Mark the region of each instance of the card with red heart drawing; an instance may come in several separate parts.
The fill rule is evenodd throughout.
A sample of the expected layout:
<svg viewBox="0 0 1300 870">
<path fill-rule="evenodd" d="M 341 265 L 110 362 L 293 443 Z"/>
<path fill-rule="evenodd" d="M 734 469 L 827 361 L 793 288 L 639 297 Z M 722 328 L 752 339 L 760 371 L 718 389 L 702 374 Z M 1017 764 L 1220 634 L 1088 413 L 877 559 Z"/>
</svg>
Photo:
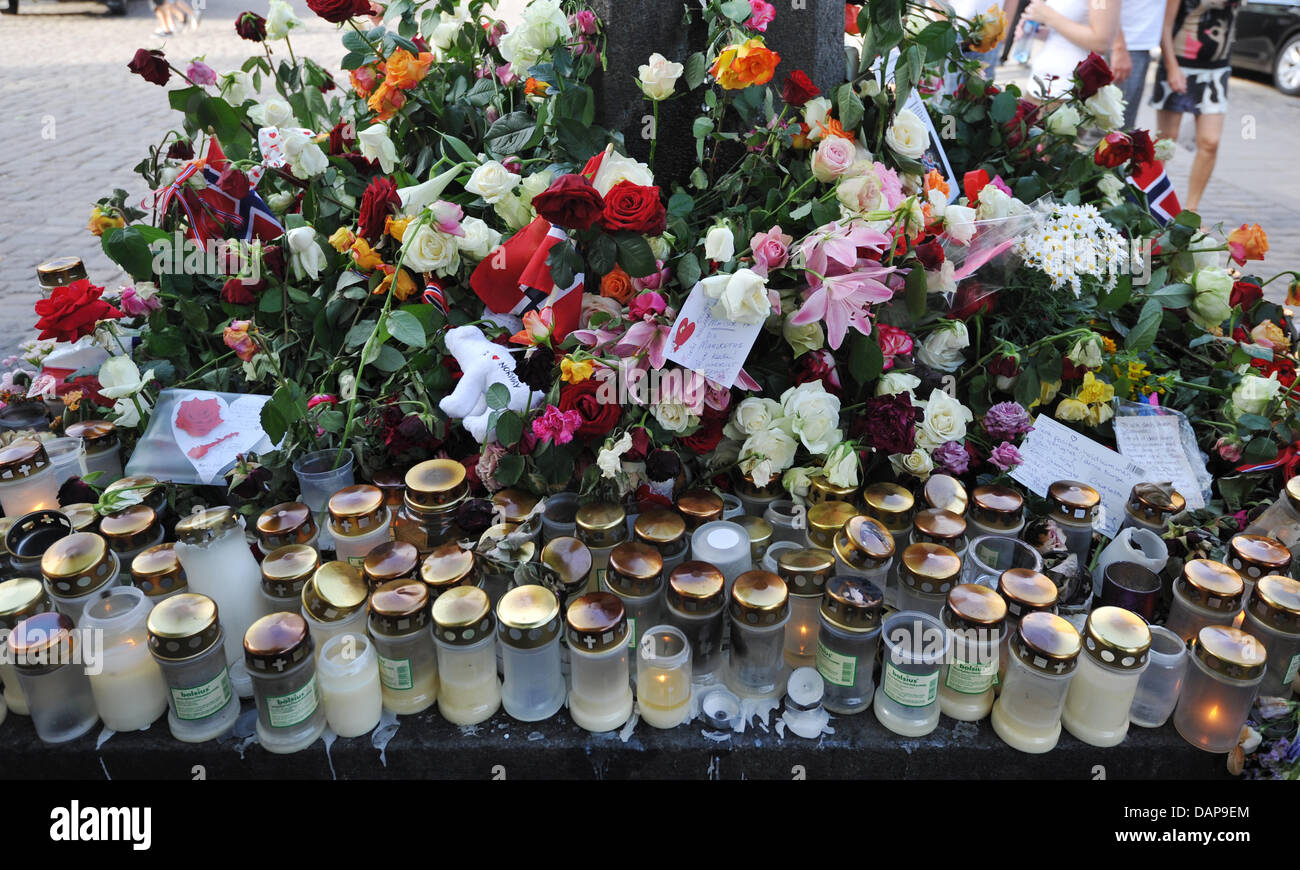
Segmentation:
<svg viewBox="0 0 1300 870">
<path fill-rule="evenodd" d="M 762 324 L 740 324 L 712 315 L 712 309 L 716 302 L 706 296 L 701 286 L 697 285 L 689 295 L 669 333 L 666 358 L 688 369 L 699 372 L 712 381 L 725 387 L 732 386 L 762 328 Z"/>
</svg>

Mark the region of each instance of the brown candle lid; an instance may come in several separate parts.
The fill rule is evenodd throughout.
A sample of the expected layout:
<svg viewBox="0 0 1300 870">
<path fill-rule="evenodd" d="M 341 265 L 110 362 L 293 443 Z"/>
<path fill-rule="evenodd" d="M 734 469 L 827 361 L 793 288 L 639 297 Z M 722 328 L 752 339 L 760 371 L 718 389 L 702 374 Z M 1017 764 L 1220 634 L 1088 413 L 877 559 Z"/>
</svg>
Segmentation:
<svg viewBox="0 0 1300 870">
<path fill-rule="evenodd" d="M 684 538 L 686 527 L 686 523 L 682 516 L 674 510 L 662 509 L 654 509 L 638 515 L 634 523 L 634 532 L 639 541 L 659 547 L 675 544 Z"/>
<path fill-rule="evenodd" d="M 1008 604 L 1008 612 L 1012 617 L 1021 618 L 1031 612 L 1050 611 L 1056 607 L 1059 596 L 1059 590 L 1055 583 L 1045 575 L 1031 569 L 1023 568 L 1013 568 L 1005 571 L 999 576 L 998 591 Z"/>
<path fill-rule="evenodd" d="M 592 568 L 592 557 L 588 546 L 574 536 L 560 536 L 552 539 L 544 546 L 541 555 L 541 562 L 558 575 L 561 586 L 571 590 L 585 587 Z"/>
<path fill-rule="evenodd" d="M 408 634 L 428 624 L 430 617 L 430 594 L 425 584 L 419 581 L 406 579 L 390 581 L 379 586 L 370 596 L 369 609 L 371 629 L 390 635 Z"/>
<path fill-rule="evenodd" d="M 220 506 L 197 510 L 178 521 L 175 527 L 175 532 L 179 541 L 189 544 L 200 545 L 217 539 L 239 527 L 239 516 L 231 507 Z"/>
<path fill-rule="evenodd" d="M 41 560 L 41 571 L 55 592 L 61 596 L 75 598 L 90 594 L 116 577 L 118 570 L 117 560 L 103 538 L 93 533 L 75 533 L 57 541 L 46 550 Z"/>
<path fill-rule="evenodd" d="M 863 578 L 848 576 L 835 576 L 828 580 L 820 608 L 821 616 L 837 628 L 852 632 L 869 632 L 878 628 L 881 621 L 883 601 L 883 593 L 877 585 Z"/>
<path fill-rule="evenodd" d="M 435 623 L 435 633 L 439 640 L 452 645 L 472 645 L 492 636 L 495 625 L 488 596 L 482 589 L 472 586 L 461 586 L 449 590 L 439 596 L 432 604 L 432 616 Z"/>
<path fill-rule="evenodd" d="M 1003 598 L 994 590 L 984 586 L 975 584 L 957 584 L 949 590 L 943 612 L 945 624 L 950 628 L 979 628 L 1000 627 L 1007 614 L 1007 607 Z"/>
<path fill-rule="evenodd" d="M 743 573 L 737 577 L 732 586 L 730 611 L 733 618 L 738 622 L 753 626 L 778 624 L 787 617 L 789 612 L 788 589 L 785 583 L 778 575 L 767 571 L 758 570 Z"/>
<path fill-rule="evenodd" d="M 428 554 L 420 567 L 420 578 L 429 588 L 430 595 L 435 597 L 443 591 L 461 585 L 474 583 L 475 553 L 471 550 L 463 549 L 458 542 L 453 541 L 439 546 Z"/>
<path fill-rule="evenodd" d="M 941 545 L 926 543 L 910 544 L 903 552 L 899 576 L 906 584 L 927 594 L 946 594 L 959 576 L 961 568 L 961 559 L 949 548 Z"/>
<path fill-rule="evenodd" d="M 659 551 L 649 545 L 637 542 L 625 542 L 615 546 L 611 551 L 605 579 L 610 591 L 629 597 L 642 597 L 656 594 L 662 583 L 663 559 Z"/>
<path fill-rule="evenodd" d="M 1239 609 L 1244 593 L 1244 583 L 1239 573 L 1223 563 L 1205 559 L 1193 559 L 1186 562 L 1176 584 L 1180 593 L 1202 607 L 1227 612 L 1235 612 Z"/>
<path fill-rule="evenodd" d="M 149 613 L 146 624 L 149 648 L 156 657 L 168 660 L 184 660 L 198 655 L 217 644 L 222 637 L 217 604 L 210 597 L 196 593 L 182 593 L 158 603 Z"/>
<path fill-rule="evenodd" d="M 813 476 L 809 481 L 808 500 L 811 504 L 817 504 L 828 501 L 842 501 L 851 503 L 855 501 L 859 488 L 855 486 L 837 486 L 831 483 L 825 475 Z"/>
<path fill-rule="evenodd" d="M 1296 511 L 1300 513 L 1300 474 L 1290 478 L 1286 483 L 1284 489 L 1285 496 Z"/>
<path fill-rule="evenodd" d="M 331 518 L 331 532 L 341 537 L 360 537 L 388 523 L 383 493 L 379 488 L 369 484 L 357 484 L 343 489 L 331 496 L 328 502 L 328 511 Z"/>
<path fill-rule="evenodd" d="M 347 618 L 365 605 L 369 594 L 369 589 L 359 570 L 348 562 L 332 561 L 322 564 L 303 588 L 302 599 L 304 611 L 319 622 L 335 622 Z"/>
<path fill-rule="evenodd" d="M 1272 538 L 1255 535 L 1238 534 L 1231 539 L 1229 545 L 1229 565 L 1243 575 L 1253 579 L 1272 573 L 1288 572 L 1291 561 L 1291 554 L 1287 547 Z"/>
<path fill-rule="evenodd" d="M 971 515 L 983 525 L 998 529 L 1008 529 L 1016 527 L 1023 520 L 1024 497 L 1015 490 L 1005 486 L 987 485 L 974 488 L 970 510 Z"/>
<path fill-rule="evenodd" d="M 50 466 L 49 457 L 40 441 L 23 437 L 12 442 L 0 449 L 0 481 L 22 480 L 42 471 Z"/>
<path fill-rule="evenodd" d="M 531 584 L 509 589 L 497 603 L 498 636 L 503 644 L 518 649 L 532 649 L 547 645 L 558 636 L 560 629 L 559 602 L 555 594 L 543 586 Z"/>
<path fill-rule="evenodd" d="M 945 510 L 964 516 L 967 510 L 969 498 L 965 488 L 960 481 L 950 475 L 942 474 L 932 474 L 926 482 L 923 488 L 923 495 L 926 502 L 931 508 Z"/>
<path fill-rule="evenodd" d="M 50 610 L 52 605 L 41 581 L 34 578 L 15 578 L 0 582 L 0 628 L 12 630 L 17 624 L 32 615 Z"/>
<path fill-rule="evenodd" d="M 738 524 L 745 528 L 748 534 L 751 548 L 751 554 L 755 562 L 761 561 L 762 556 L 770 544 L 773 534 L 773 527 L 765 518 L 756 516 L 744 516 L 737 519 Z"/>
<path fill-rule="evenodd" d="M 384 493 L 385 505 L 395 510 L 401 507 L 405 492 L 405 473 L 398 468 L 389 468 L 375 471 L 371 476 L 370 482 L 377 487 Z"/>
<path fill-rule="evenodd" d="M 575 516 L 578 537 L 590 547 L 602 548 L 611 547 L 627 538 L 626 511 L 622 505 L 609 502 L 596 502 L 582 505 Z"/>
<path fill-rule="evenodd" d="M 298 613 L 286 612 L 276 612 L 262 617 L 253 623 L 245 634 L 243 643 L 245 663 L 252 672 L 279 674 L 311 656 L 314 646 L 305 620 Z"/>
<path fill-rule="evenodd" d="M 1017 633 L 1012 642 L 1012 650 L 1019 660 L 1033 669 L 1046 674 L 1058 676 L 1069 673 L 1075 668 L 1082 643 L 1079 632 L 1064 618 L 1045 611 L 1026 614 L 1020 622 Z"/>
<path fill-rule="evenodd" d="M 857 508 L 848 502 L 838 501 L 821 502 L 810 507 L 807 514 L 808 527 L 807 534 L 810 543 L 823 549 L 832 549 L 836 536 L 852 518 L 859 515 Z"/>
<path fill-rule="evenodd" d="M 710 491 L 701 489 L 693 489 L 679 495 L 676 504 L 677 509 L 683 516 L 688 527 L 692 530 L 707 522 L 721 519 L 724 508 L 723 498 Z"/>
<path fill-rule="evenodd" d="M 833 555 L 825 550 L 814 548 L 801 548 L 782 551 L 778 558 L 778 574 L 785 583 L 791 596 L 818 598 L 822 596 L 828 578 L 834 573 L 835 563 Z"/>
<path fill-rule="evenodd" d="M 100 522 L 99 533 L 106 541 L 110 547 L 119 553 L 139 548 L 157 536 L 157 520 L 155 510 L 144 504 L 137 504 L 103 517 Z"/>
<path fill-rule="evenodd" d="M 1288 577 L 1269 575 L 1259 579 L 1254 587 L 1246 610 L 1266 625 L 1280 632 L 1291 634 L 1300 634 L 1300 582 Z"/>
<path fill-rule="evenodd" d="M 517 489 L 504 489 L 499 491 L 492 496 L 492 503 L 499 522 L 517 524 L 523 522 L 533 510 L 539 501 L 538 497 L 528 492 Z"/>
<path fill-rule="evenodd" d="M 966 521 L 961 515 L 944 509 L 929 508 L 917 512 L 913 519 L 914 532 L 920 541 L 948 545 L 952 542 L 960 542 L 966 532 Z"/>
<path fill-rule="evenodd" d="M 1239 629 L 1220 625 L 1210 625 L 1200 629 L 1192 643 L 1193 653 L 1199 661 L 1211 670 L 1228 678 L 1242 680 L 1255 680 L 1263 675 L 1267 662 L 1266 648 L 1252 635 Z"/>
<path fill-rule="evenodd" d="M 878 520 L 893 533 L 904 532 L 910 528 L 912 515 L 915 505 L 915 498 L 909 490 L 897 484 L 885 482 L 870 483 L 862 489 L 862 497 L 866 514 Z"/>
<path fill-rule="evenodd" d="M 435 510 L 448 508 L 462 500 L 469 493 L 465 466 L 453 459 L 435 459 L 416 464 L 405 475 L 405 501 L 417 510 Z"/>
<path fill-rule="evenodd" d="M 1140 669 L 1146 665 L 1151 638 L 1149 627 L 1142 617 L 1124 608 L 1112 606 L 1102 606 L 1092 611 L 1086 620 L 1083 644 L 1089 655 L 1099 662 L 1110 667 L 1125 670 Z"/>
<path fill-rule="evenodd" d="M 689 613 L 715 613 L 721 610 L 725 602 L 725 577 L 715 566 L 705 562 L 692 560 L 684 562 L 673 569 L 670 575 L 666 595 L 668 603 L 674 608 Z"/>
<path fill-rule="evenodd" d="M 112 422 L 105 420 L 87 420 L 70 423 L 65 429 L 65 435 L 81 439 L 87 454 L 97 454 L 118 446 L 119 440 L 117 427 Z"/>
<path fill-rule="evenodd" d="M 1100 494 L 1096 489 L 1082 482 L 1065 480 L 1056 482 L 1050 485 L 1048 495 L 1055 517 L 1073 523 L 1090 523 L 1100 502 Z"/>
<path fill-rule="evenodd" d="M 44 288 L 52 288 L 69 285 L 79 280 L 87 279 L 88 273 L 81 258 L 73 256 L 52 259 L 37 266 L 38 283 Z"/>
<path fill-rule="evenodd" d="M 567 636 L 571 652 L 603 652 L 627 643 L 628 626 L 624 608 L 619 598 L 609 592 L 592 592 L 580 596 L 569 603 L 566 613 Z"/>
<path fill-rule="evenodd" d="M 71 662 L 75 640 L 73 619 L 56 611 L 45 611 L 27 617 L 17 624 L 8 636 L 9 656 L 13 664 L 19 667 L 29 664 L 33 667 L 42 667 L 53 664 L 67 664 Z"/>
<path fill-rule="evenodd" d="M 419 551 L 413 544 L 403 541 L 389 541 L 374 547 L 365 557 L 363 563 L 363 575 L 372 588 L 390 580 L 413 578 L 419 565 Z"/>
<path fill-rule="evenodd" d="M 164 543 L 146 549 L 134 557 L 130 567 L 133 583 L 150 597 L 162 596 L 187 588 L 187 579 L 176 553 L 174 545 L 170 543 Z"/>
<path fill-rule="evenodd" d="M 267 551 L 291 544 L 307 544 L 317 535 L 317 527 L 312 512 L 308 506 L 300 502 L 286 502 L 272 507 L 261 513 L 256 522 L 256 529 L 263 549 Z"/>
<path fill-rule="evenodd" d="M 273 598 L 295 598 L 299 597 L 306 582 L 313 577 L 320 565 L 319 553 L 312 547 L 300 544 L 293 544 L 277 548 L 267 555 L 261 564 L 262 582 L 263 590 Z"/>
<path fill-rule="evenodd" d="M 59 511 L 65 515 L 71 522 L 73 532 L 79 532 L 96 531 L 96 526 L 101 519 L 94 505 L 89 503 L 76 503 L 59 507 Z M 13 523 L 12 518 L 8 522 Z"/>
<path fill-rule="evenodd" d="M 45 509 L 26 514 L 17 518 L 10 518 L 10 525 L 5 534 L 5 550 L 9 555 L 17 573 L 35 573 L 39 571 L 40 560 L 46 550 L 56 541 L 73 533 L 72 521 L 59 510 Z"/>
<path fill-rule="evenodd" d="M 859 568 L 871 568 L 878 567 L 895 555 L 895 545 L 892 535 L 884 525 L 874 518 L 863 516 L 857 516 L 850 519 L 834 540 L 835 551 L 847 564 Z"/>
<path fill-rule="evenodd" d="M 1169 517 L 1183 512 L 1186 507 L 1185 498 L 1173 488 L 1172 484 L 1152 483 L 1139 483 L 1133 487 L 1126 505 L 1128 511 L 1151 522 L 1162 524 Z"/>
</svg>

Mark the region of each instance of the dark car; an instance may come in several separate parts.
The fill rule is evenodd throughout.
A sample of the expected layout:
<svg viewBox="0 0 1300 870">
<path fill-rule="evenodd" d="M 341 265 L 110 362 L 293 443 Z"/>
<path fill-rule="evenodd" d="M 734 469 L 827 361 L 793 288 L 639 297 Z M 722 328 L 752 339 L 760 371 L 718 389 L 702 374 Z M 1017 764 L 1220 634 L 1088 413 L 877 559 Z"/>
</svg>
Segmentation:
<svg viewBox="0 0 1300 870">
<path fill-rule="evenodd" d="M 1236 23 L 1236 32 L 1231 54 L 1231 64 L 1236 67 L 1270 74 L 1277 89 L 1288 95 L 1300 95 L 1300 0 L 1249 0 L 1240 6 Z"/>
</svg>

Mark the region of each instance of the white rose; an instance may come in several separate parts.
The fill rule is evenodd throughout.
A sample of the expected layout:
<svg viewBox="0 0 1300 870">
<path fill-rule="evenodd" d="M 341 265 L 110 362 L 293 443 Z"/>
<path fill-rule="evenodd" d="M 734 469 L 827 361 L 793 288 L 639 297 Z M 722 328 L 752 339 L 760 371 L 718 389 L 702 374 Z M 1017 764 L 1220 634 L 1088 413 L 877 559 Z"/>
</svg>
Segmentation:
<svg viewBox="0 0 1300 870">
<path fill-rule="evenodd" d="M 1084 106 L 1092 116 L 1104 133 L 1110 132 L 1119 128 L 1123 124 L 1126 105 L 1121 91 L 1115 84 L 1107 84 L 1101 88 L 1091 97 L 1085 101 Z"/>
<path fill-rule="evenodd" d="M 651 414 L 666 431 L 673 432 L 683 432 L 698 422 L 698 417 L 693 414 L 690 407 L 682 402 L 674 399 L 651 405 Z"/>
<path fill-rule="evenodd" d="M 817 97 L 808 101 L 804 107 L 804 123 L 808 125 L 810 131 L 808 135 L 812 141 L 819 141 L 824 135 L 824 128 L 827 124 L 833 107 L 832 101 L 825 97 Z"/>
<path fill-rule="evenodd" d="M 990 184 L 984 187 L 980 192 L 976 215 L 976 220 L 985 220 L 1003 218 L 1028 213 L 1028 208 L 1023 203 L 994 185 Z"/>
<path fill-rule="evenodd" d="M 945 228 L 949 236 L 959 243 L 964 245 L 969 243 L 976 229 L 975 225 L 976 211 L 966 206 L 950 205 L 945 208 L 944 219 Z"/>
<path fill-rule="evenodd" d="M 750 325 L 763 322 L 770 313 L 771 307 L 767 292 L 766 279 L 749 269 L 742 269 L 733 274 L 719 274 L 703 279 L 700 283 L 705 296 L 716 301 L 711 313 L 716 317 L 738 323 Z"/>
<path fill-rule="evenodd" d="M 603 198 L 613 187 L 623 181 L 629 181 L 640 186 L 655 186 L 654 174 L 648 166 L 632 158 L 619 155 L 609 145 L 598 170 L 592 181 L 593 185 Z"/>
<path fill-rule="evenodd" d="M 535 197 L 549 188 L 555 178 L 550 170 L 542 170 L 523 179 L 521 183 L 521 191 L 519 195 L 525 203 L 530 204 Z"/>
<path fill-rule="evenodd" d="M 597 464 L 602 471 L 602 477 L 614 480 L 621 469 L 621 456 L 632 448 L 632 438 L 629 432 L 625 432 L 619 439 L 610 446 L 600 449 L 597 459 Z"/>
<path fill-rule="evenodd" d="M 220 93 L 229 105 L 236 107 L 242 106 L 245 102 L 257 95 L 257 89 L 250 73 L 241 70 L 237 70 L 223 75 L 220 80 Z"/>
<path fill-rule="evenodd" d="M 784 423 L 813 455 L 822 455 L 841 440 L 842 433 L 839 428 L 840 402 L 838 397 L 827 392 L 820 381 L 812 381 L 788 389 L 782 394 L 781 401 Z"/>
<path fill-rule="evenodd" d="M 1073 136 L 1077 134 L 1077 128 L 1081 118 L 1079 112 L 1071 105 L 1065 104 L 1052 113 L 1046 121 L 1046 129 L 1053 134 L 1065 136 Z"/>
<path fill-rule="evenodd" d="M 249 108 L 248 117 L 261 127 L 280 127 L 288 125 L 294 121 L 294 116 L 292 108 L 286 101 L 277 96 L 273 96 Z"/>
<path fill-rule="evenodd" d="M 461 221 L 461 227 L 465 235 L 457 238 L 457 245 L 461 252 L 468 256 L 473 261 L 480 261 L 487 258 L 501 241 L 501 234 L 479 218 L 467 217 Z"/>
<path fill-rule="evenodd" d="M 1098 189 L 1109 205 L 1116 205 L 1121 201 L 1121 196 L 1127 185 L 1115 175 L 1111 173 L 1106 173 L 1098 180 Z"/>
<path fill-rule="evenodd" d="M 102 364 L 98 374 L 100 392 L 105 398 L 120 399 L 139 393 L 142 388 L 154 378 L 154 372 L 151 368 L 142 379 L 139 369 L 129 356 L 122 355 L 111 356 Z"/>
<path fill-rule="evenodd" d="M 508 32 L 501 40 L 498 47 L 501 54 L 511 65 L 511 69 L 514 74 L 521 77 L 526 76 L 530 68 L 536 64 L 541 58 L 544 49 L 535 47 L 530 40 L 530 33 L 521 25 Z"/>
<path fill-rule="evenodd" d="M 801 326 L 792 324 L 792 318 L 786 318 L 782 325 L 782 335 L 794 350 L 796 358 L 808 352 L 819 350 L 823 347 L 825 340 L 824 330 L 819 322 L 812 322 Z"/>
<path fill-rule="evenodd" d="M 896 395 L 904 392 L 914 399 L 914 390 L 921 385 L 921 379 L 905 372 L 891 371 L 884 374 L 877 383 L 875 392 L 877 396 Z"/>
<path fill-rule="evenodd" d="M 1189 243 L 1188 248 L 1192 255 L 1195 271 L 1211 268 L 1216 269 L 1222 269 L 1226 267 L 1227 255 L 1226 251 L 1213 249 L 1223 247 L 1223 243 L 1211 233 L 1197 234 Z"/>
<path fill-rule="evenodd" d="M 929 146 L 929 133 L 926 124 L 911 110 L 903 108 L 896 113 L 894 120 L 885 133 L 885 142 L 895 153 L 915 160 L 920 159 Z"/>
<path fill-rule="evenodd" d="M 674 93 L 677 80 L 682 76 L 684 69 L 682 64 L 668 61 L 662 54 L 654 53 L 650 56 L 648 64 L 639 66 L 638 83 L 643 93 L 652 101 L 663 101 Z"/>
<path fill-rule="evenodd" d="M 819 181 L 829 182 L 846 174 L 853 166 L 856 160 L 856 149 L 853 143 L 839 135 L 824 138 L 812 155 L 811 160 L 812 173 Z"/>
<path fill-rule="evenodd" d="M 266 18 L 266 35 L 268 39 L 282 39 L 287 37 L 289 30 L 303 26 L 303 22 L 295 16 L 290 5 L 282 0 L 270 0 L 268 12 Z"/>
<path fill-rule="evenodd" d="M 1176 152 L 1176 143 L 1173 138 L 1157 138 L 1154 144 L 1154 150 L 1155 158 L 1163 163 L 1172 160 Z"/>
<path fill-rule="evenodd" d="M 665 261 L 671 258 L 672 254 L 671 239 L 672 235 L 666 233 L 659 236 L 647 237 L 647 241 L 656 259 Z"/>
<path fill-rule="evenodd" d="M 925 337 L 917 351 L 918 360 L 933 369 L 950 373 L 960 367 L 965 360 L 963 350 L 969 346 L 969 334 L 964 322 L 957 320 L 947 320 L 942 323 L 940 327 Z"/>
<path fill-rule="evenodd" d="M 530 205 L 522 200 L 519 196 L 511 194 L 494 204 L 493 208 L 510 230 L 518 230 L 530 223 L 534 215 Z"/>
<path fill-rule="evenodd" d="M 822 474 L 820 469 L 800 466 L 791 468 L 785 471 L 782 477 L 782 486 L 795 499 L 801 501 L 807 498 L 812 478 Z"/>
<path fill-rule="evenodd" d="M 918 446 L 928 449 L 934 449 L 949 441 L 962 441 L 966 434 L 966 425 L 973 420 L 973 413 L 958 401 L 942 390 L 936 389 L 931 392 L 929 400 L 924 403 L 924 417 L 916 432 L 916 442 Z"/>
<path fill-rule="evenodd" d="M 291 206 L 296 198 L 294 194 L 287 192 L 277 192 L 271 194 L 266 200 L 271 209 L 277 213 L 283 213 Z"/>
<path fill-rule="evenodd" d="M 293 175 L 299 178 L 310 178 L 324 173 L 328 168 L 329 164 L 327 154 L 313 141 L 308 141 L 302 148 L 292 163 L 292 169 Z"/>
<path fill-rule="evenodd" d="M 428 272 L 433 271 L 445 276 L 454 272 L 460 266 L 460 254 L 456 237 L 442 232 L 426 224 L 422 224 L 414 230 L 408 228 L 402 246 L 404 251 L 403 263 L 420 272 Z"/>
<path fill-rule="evenodd" d="M 956 293 L 955 267 L 952 260 L 945 260 L 938 270 L 926 272 L 927 293 Z"/>
<path fill-rule="evenodd" d="M 446 13 L 443 13 L 443 19 L 434 29 L 430 39 L 431 43 L 440 50 L 445 51 L 451 48 L 457 35 L 463 24 L 455 20 L 446 18 Z"/>
<path fill-rule="evenodd" d="M 828 481 L 831 485 L 841 487 L 857 487 L 859 483 L 859 462 L 857 450 L 851 442 L 842 442 L 834 447 L 828 454 L 823 467 Z"/>
<path fill-rule="evenodd" d="M 390 138 L 387 124 L 379 121 L 358 132 L 357 136 L 360 153 L 368 160 L 378 160 L 384 173 L 390 173 L 395 165 L 397 157 L 395 147 Z"/>
<path fill-rule="evenodd" d="M 836 188 L 836 196 L 842 207 L 842 214 L 849 219 L 870 211 L 885 210 L 889 207 L 885 197 L 883 187 L 875 173 L 870 173 L 842 178 Z"/>
<path fill-rule="evenodd" d="M 1266 411 L 1269 404 L 1281 391 L 1282 387 L 1275 372 L 1268 379 L 1254 375 L 1245 375 L 1242 380 L 1232 391 L 1230 403 L 1235 412 L 1235 416 L 1246 414 L 1261 415 Z"/>
<path fill-rule="evenodd" d="M 735 237 L 729 226 L 723 224 L 713 227 L 707 234 L 705 240 L 705 256 L 709 259 L 716 262 L 726 262 L 732 259 L 735 253 Z"/>
<path fill-rule="evenodd" d="M 889 458 L 890 462 L 896 473 L 901 474 L 905 473 L 913 475 L 923 481 L 928 479 L 934 468 L 933 462 L 929 454 L 924 450 L 918 448 L 907 454 L 892 454 Z"/>
<path fill-rule="evenodd" d="M 781 404 L 773 399 L 754 396 L 744 399 L 736 406 L 729 421 L 724 427 L 724 433 L 727 437 L 737 440 L 743 440 L 756 433 L 774 425 L 782 416 Z"/>
<path fill-rule="evenodd" d="M 142 420 L 140 413 L 141 409 L 148 414 L 151 410 L 151 405 L 146 395 L 140 395 L 130 399 L 120 399 L 115 402 L 111 410 L 115 416 L 113 421 L 116 426 L 127 428 L 136 428 L 141 424 Z"/>
<path fill-rule="evenodd" d="M 1093 333 L 1077 340 L 1067 353 L 1067 358 L 1076 366 L 1092 369 L 1098 368 L 1102 365 L 1104 344 L 1101 336 Z"/>
<path fill-rule="evenodd" d="M 314 280 L 318 278 L 321 270 L 325 264 L 325 254 L 317 242 L 315 230 L 309 225 L 288 230 L 284 236 L 290 253 L 290 263 L 295 276 L 300 279 L 305 275 Z"/>
<path fill-rule="evenodd" d="M 513 191 L 520 182 L 521 176 L 510 171 L 498 161 L 489 160 L 476 168 L 465 186 L 466 191 L 481 197 L 489 204 L 496 204 Z"/>
<path fill-rule="evenodd" d="M 783 472 L 792 465 L 797 449 L 798 443 L 792 435 L 779 426 L 774 426 L 751 435 L 743 444 L 740 453 L 740 467 L 743 472 L 750 475 L 757 486 L 765 486 L 775 476 Z"/>
</svg>

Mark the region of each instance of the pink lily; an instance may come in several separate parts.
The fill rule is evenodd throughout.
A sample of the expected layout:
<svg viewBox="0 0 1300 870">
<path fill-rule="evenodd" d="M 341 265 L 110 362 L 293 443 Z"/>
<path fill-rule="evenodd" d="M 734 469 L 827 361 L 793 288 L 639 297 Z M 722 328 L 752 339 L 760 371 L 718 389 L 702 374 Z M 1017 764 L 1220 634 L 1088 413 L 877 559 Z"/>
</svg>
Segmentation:
<svg viewBox="0 0 1300 870">
<path fill-rule="evenodd" d="M 798 246 L 803 257 L 808 283 L 814 287 L 820 286 L 823 276 L 828 276 L 834 269 L 840 273 L 854 268 L 859 263 L 858 248 L 867 248 L 878 253 L 889 245 L 889 239 L 885 234 L 867 227 L 850 225 L 841 227 L 838 222 L 832 222 L 806 237 Z"/>
<path fill-rule="evenodd" d="M 865 336 L 871 334 L 870 306 L 890 300 L 894 294 L 880 279 L 895 271 L 893 267 L 865 266 L 853 274 L 830 277 L 820 286 L 813 289 L 798 312 L 791 319 L 792 324 L 801 325 L 821 321 L 826 323 L 828 343 L 832 349 L 839 349 L 850 325 Z"/>
<path fill-rule="evenodd" d="M 613 347 L 613 353 L 623 357 L 645 357 L 653 369 L 662 369 L 666 361 L 666 354 L 671 328 L 676 312 L 670 308 L 665 311 L 666 322 L 657 322 L 653 320 L 643 320 L 633 324 Z"/>
</svg>

